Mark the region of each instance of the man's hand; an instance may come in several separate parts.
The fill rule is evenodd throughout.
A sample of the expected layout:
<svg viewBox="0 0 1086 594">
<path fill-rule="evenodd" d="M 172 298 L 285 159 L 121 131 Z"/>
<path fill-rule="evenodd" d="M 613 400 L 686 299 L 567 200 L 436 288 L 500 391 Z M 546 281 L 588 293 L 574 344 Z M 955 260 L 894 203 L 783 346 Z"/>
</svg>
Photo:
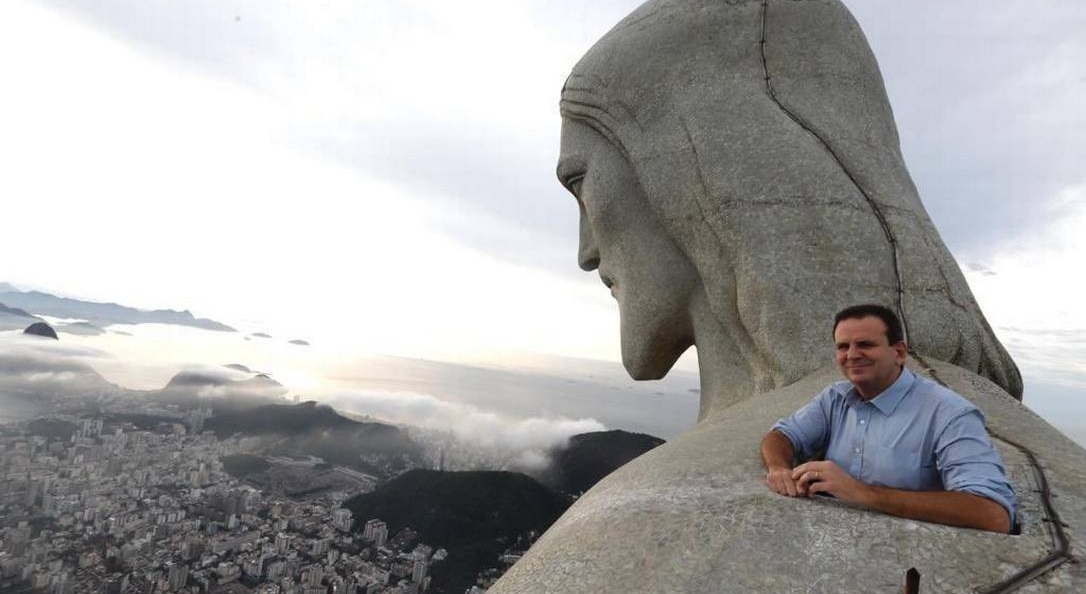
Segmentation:
<svg viewBox="0 0 1086 594">
<path fill-rule="evenodd" d="M 772 490 L 779 494 L 793 497 L 806 495 L 806 491 L 792 476 L 792 469 L 788 467 L 779 467 L 768 470 L 765 478 L 767 486 Z"/>
<path fill-rule="evenodd" d="M 829 461 L 814 461 L 801 464 L 792 470 L 790 478 L 796 482 L 805 494 L 809 496 L 818 493 L 827 493 L 843 501 L 852 503 L 867 504 L 871 497 L 871 490 L 869 486 L 854 478 L 833 462 Z"/>
<path fill-rule="evenodd" d="M 791 463 L 794 455 L 793 447 L 787 437 L 778 431 L 772 429 L 763 439 L 761 450 L 763 458 L 767 471 L 765 481 L 769 489 L 779 494 L 793 497 L 806 495 L 806 491 L 793 479 Z"/>
</svg>

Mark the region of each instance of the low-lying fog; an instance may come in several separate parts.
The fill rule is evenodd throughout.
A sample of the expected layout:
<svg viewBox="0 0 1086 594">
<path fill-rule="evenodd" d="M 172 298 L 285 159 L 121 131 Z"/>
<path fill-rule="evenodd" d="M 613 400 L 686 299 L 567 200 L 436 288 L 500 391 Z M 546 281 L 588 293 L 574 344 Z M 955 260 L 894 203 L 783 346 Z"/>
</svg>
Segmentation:
<svg viewBox="0 0 1086 594">
<path fill-rule="evenodd" d="M 695 423 L 698 407 L 697 374 L 679 369 L 660 382 L 632 382 L 618 363 L 524 355 L 499 362 L 451 363 L 411 358 L 346 354 L 325 349 L 319 344 L 301 345 L 290 342 L 294 337 L 240 332 L 218 332 L 168 325 L 110 325 L 103 334 L 58 332 L 60 341 L 24 335 L 17 331 L 0 333 L 0 421 L 33 415 L 34 394 L 58 390 L 94 393 L 102 388 L 102 379 L 130 390 L 160 390 L 180 371 L 239 373 L 223 366 L 234 363 L 268 375 L 288 388 L 288 399 L 324 401 L 343 412 L 435 432 L 497 454 L 519 466 L 532 466 L 546 449 L 580 433 L 617 428 L 670 439 Z"/>
<path fill-rule="evenodd" d="M 688 361 L 659 382 L 632 382 L 618 363 L 548 356 L 510 355 L 500 360 L 454 363 L 412 358 L 345 353 L 320 344 L 297 344 L 298 338 L 259 332 L 218 332 L 166 324 L 112 325 L 101 334 L 59 331 L 60 341 L 24 336 L 18 331 L 0 332 L 0 422 L 35 414 L 33 393 L 55 389 L 59 383 L 93 393 L 101 379 L 82 371 L 88 366 L 108 381 L 131 390 L 158 390 L 181 370 L 223 370 L 226 364 L 237 364 L 268 375 L 285 386 L 291 396 L 328 403 L 343 412 L 440 432 L 494 451 L 514 452 L 527 464 L 539 452 L 577 433 L 620 428 L 670 439 L 694 424 L 698 408 L 698 380 Z M 1086 401 L 1077 397 L 1077 389 L 1054 382 L 1027 380 L 1026 403 L 1077 442 L 1086 444 Z M 69 321 L 49 320 L 59 327 Z"/>
</svg>

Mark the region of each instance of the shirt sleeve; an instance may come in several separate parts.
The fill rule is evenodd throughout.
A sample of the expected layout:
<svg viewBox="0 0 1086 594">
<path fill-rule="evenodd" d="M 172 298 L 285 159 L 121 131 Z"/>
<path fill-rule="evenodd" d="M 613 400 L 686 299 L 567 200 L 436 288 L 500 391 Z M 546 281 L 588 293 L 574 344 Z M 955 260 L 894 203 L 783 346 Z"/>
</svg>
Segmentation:
<svg viewBox="0 0 1086 594">
<path fill-rule="evenodd" d="M 986 430 L 982 413 L 977 408 L 970 408 L 953 417 L 937 437 L 935 444 L 936 462 L 945 490 L 967 492 L 995 501 L 1004 507 L 1010 516 L 1012 526 L 1017 524 L 1017 501 L 1006 474 L 1001 457 L 992 444 Z"/>
<path fill-rule="evenodd" d="M 816 396 L 807 404 L 788 417 L 778 420 L 770 429 L 778 431 L 788 438 L 792 445 L 796 456 L 800 460 L 808 460 L 826 448 L 831 426 L 831 415 L 833 391 L 831 386 Z"/>
</svg>

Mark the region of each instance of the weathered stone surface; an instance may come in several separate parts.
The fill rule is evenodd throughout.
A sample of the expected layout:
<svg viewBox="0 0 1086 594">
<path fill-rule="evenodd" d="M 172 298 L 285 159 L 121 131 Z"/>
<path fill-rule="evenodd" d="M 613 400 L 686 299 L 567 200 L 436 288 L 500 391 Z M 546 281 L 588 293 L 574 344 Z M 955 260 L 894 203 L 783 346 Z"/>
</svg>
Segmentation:
<svg viewBox="0 0 1086 594">
<path fill-rule="evenodd" d="M 905 570 L 915 566 L 922 574 L 921 591 L 926 594 L 982 591 L 1044 557 L 1053 548 L 1032 469 L 1020 450 L 996 440 L 1020 499 L 1023 532 L 1016 537 L 907 520 L 856 509 L 830 499 L 794 499 L 776 495 L 766 489 L 757 447 L 769 424 L 809 401 L 810 395 L 841 376 L 832 364 L 789 386 L 734 405 L 723 414 L 703 420 L 694 430 L 644 455 L 611 475 L 578 501 L 490 592 L 653 592 L 668 593 L 825 592 L 898 592 Z M 1075 546 L 1081 545 L 1086 511 L 1086 458 L 1081 449 L 987 380 L 948 364 L 936 363 L 938 376 L 987 412 L 990 429 L 997 435 L 1014 435 L 1016 441 L 1039 454 Z M 1086 581 L 1082 565 L 1066 563 L 1032 585 L 1040 592 L 1077 592 Z"/>
<path fill-rule="evenodd" d="M 633 461 L 587 492 L 490 591 L 494 593 L 897 592 L 909 566 L 922 571 L 922 593 L 983 591 L 1037 562 L 1053 551 L 1052 521 L 1037 490 L 1043 474 L 1057 498 L 1052 499 L 1077 555 L 1086 529 L 1086 452 L 1020 404 L 1021 382 L 1017 369 L 989 328 L 959 270 L 928 217 L 903 164 L 895 126 L 876 63 L 856 22 L 838 0 L 653 0 L 641 6 L 598 42 L 574 69 L 562 92 L 563 138 L 558 174 L 581 204 L 580 266 L 599 273 L 620 304 L 624 365 L 637 380 L 661 377 L 687 347 L 696 343 L 702 379 L 701 419 L 695 429 Z M 799 407 L 840 375 L 831 364 L 831 322 L 834 311 L 862 301 L 893 304 L 907 324 L 910 346 L 934 366 L 938 377 L 983 409 L 1020 499 L 1023 534 L 1008 536 L 901 519 L 857 509 L 831 499 L 793 499 L 772 494 L 764 485 L 758 442 L 774 421 Z M 1065 563 L 1025 585 L 1022 591 L 1075 593 L 1086 588 L 1082 565 Z M 1037 455 L 1038 468 L 1012 440 Z"/>
<path fill-rule="evenodd" d="M 695 268 L 713 318 L 722 328 L 720 359 L 731 361 L 727 391 L 733 400 L 793 382 L 824 363 L 828 323 L 835 311 L 858 302 L 898 303 L 898 290 L 914 349 L 988 376 L 1017 397 L 1022 387 L 1016 367 L 988 328 L 961 273 L 925 213 L 901 157 L 897 133 L 877 64 L 852 16 L 837 0 L 722 2 L 718 0 L 653 0 L 641 6 L 599 41 L 578 64 L 562 89 L 563 138 L 561 170 L 583 171 L 605 143 L 618 152 L 637 180 L 645 211 Z M 585 201 L 588 230 L 596 237 L 615 225 L 618 216 L 593 220 L 592 210 L 606 192 L 601 189 Z M 602 252 L 602 275 L 624 252 L 597 237 Z M 613 172 L 589 168 L 583 184 L 608 181 L 607 192 L 615 193 Z M 627 210 L 635 208 L 632 191 L 616 197 Z M 640 298 L 630 292 L 619 296 L 620 308 Z M 650 259 L 637 264 L 647 269 L 663 264 Z"/>
</svg>

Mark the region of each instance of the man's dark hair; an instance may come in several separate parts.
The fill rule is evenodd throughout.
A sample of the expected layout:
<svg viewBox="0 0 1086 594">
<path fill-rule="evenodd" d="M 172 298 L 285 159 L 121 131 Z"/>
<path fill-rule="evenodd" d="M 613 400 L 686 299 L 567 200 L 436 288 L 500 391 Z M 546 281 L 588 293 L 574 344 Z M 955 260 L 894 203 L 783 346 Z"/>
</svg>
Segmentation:
<svg viewBox="0 0 1086 594">
<path fill-rule="evenodd" d="M 876 317 L 884 323 L 887 329 L 886 333 L 890 346 L 904 340 L 904 336 L 901 322 L 895 312 L 889 308 L 878 304 L 860 304 L 847 307 L 838 312 L 835 316 L 833 330 L 834 334 L 837 327 L 841 321 L 848 319 L 858 319 L 868 317 Z"/>
</svg>

